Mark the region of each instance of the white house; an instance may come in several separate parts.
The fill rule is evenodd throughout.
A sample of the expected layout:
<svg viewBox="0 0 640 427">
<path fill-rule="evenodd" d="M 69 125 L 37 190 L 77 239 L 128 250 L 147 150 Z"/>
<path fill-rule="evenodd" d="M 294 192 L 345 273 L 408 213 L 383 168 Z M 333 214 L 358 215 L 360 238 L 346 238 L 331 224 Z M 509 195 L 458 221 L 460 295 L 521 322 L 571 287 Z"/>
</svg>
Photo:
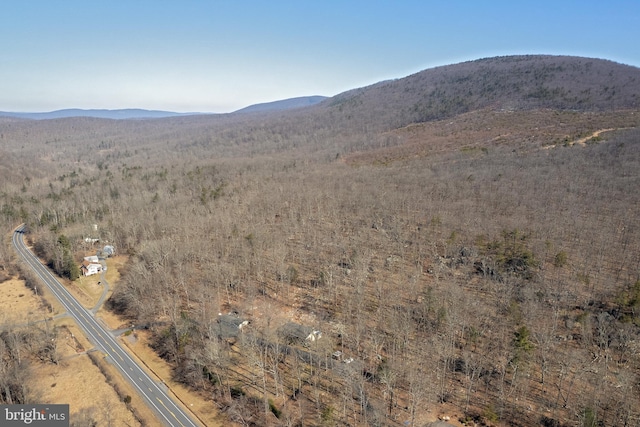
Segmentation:
<svg viewBox="0 0 640 427">
<path fill-rule="evenodd" d="M 84 276 L 88 276 L 100 273 L 104 270 L 103 265 L 98 262 L 93 262 L 85 259 L 80 267 L 81 271 Z"/>
</svg>

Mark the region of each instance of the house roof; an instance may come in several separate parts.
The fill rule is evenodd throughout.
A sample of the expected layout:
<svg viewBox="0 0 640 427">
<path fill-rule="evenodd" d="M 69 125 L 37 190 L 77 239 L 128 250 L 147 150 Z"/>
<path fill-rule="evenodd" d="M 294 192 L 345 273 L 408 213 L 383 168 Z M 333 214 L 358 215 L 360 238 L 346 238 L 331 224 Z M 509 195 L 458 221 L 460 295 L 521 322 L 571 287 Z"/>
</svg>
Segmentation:
<svg viewBox="0 0 640 427">
<path fill-rule="evenodd" d="M 237 337 L 241 331 L 242 327 L 248 323 L 248 321 L 239 317 L 235 315 L 227 314 L 229 315 L 219 315 L 217 321 L 217 333 L 219 338 L 227 339 Z"/>
<path fill-rule="evenodd" d="M 81 267 L 87 268 L 91 265 L 95 265 L 99 267 L 103 267 L 101 266 L 103 265 L 98 262 L 93 262 L 88 260 L 84 260 L 81 265 Z"/>
<path fill-rule="evenodd" d="M 306 340 L 310 335 L 314 333 L 314 329 L 308 326 L 298 324 L 292 322 L 288 322 L 280 327 L 278 330 L 278 334 L 284 338 L 302 341 Z"/>
</svg>

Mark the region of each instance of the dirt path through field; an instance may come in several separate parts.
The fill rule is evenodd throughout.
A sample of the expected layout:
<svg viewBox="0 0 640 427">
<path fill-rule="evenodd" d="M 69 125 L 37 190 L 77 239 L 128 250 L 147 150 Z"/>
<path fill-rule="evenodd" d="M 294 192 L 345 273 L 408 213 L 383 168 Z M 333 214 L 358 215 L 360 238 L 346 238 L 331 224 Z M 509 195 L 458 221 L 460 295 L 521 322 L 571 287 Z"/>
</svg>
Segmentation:
<svg viewBox="0 0 640 427">
<path fill-rule="evenodd" d="M 610 128 L 608 129 L 604 129 L 598 130 L 594 132 L 589 136 L 582 138 L 579 139 L 569 144 L 570 145 L 579 144 L 577 145 L 585 146 L 587 141 L 593 138 L 598 137 L 601 133 L 611 131 L 616 129 L 614 128 Z"/>
<path fill-rule="evenodd" d="M 625 129 L 627 128 L 618 128 L 620 129 L 612 128 L 608 128 L 606 129 L 601 129 L 594 132 L 588 136 L 572 141 L 566 143 L 566 145 L 571 146 L 577 144 L 581 146 L 586 146 L 587 141 L 597 137 L 602 133 L 611 131 L 616 130 Z M 558 144 L 553 144 L 551 145 L 546 145 L 541 148 L 546 149 L 556 148 Z"/>
</svg>

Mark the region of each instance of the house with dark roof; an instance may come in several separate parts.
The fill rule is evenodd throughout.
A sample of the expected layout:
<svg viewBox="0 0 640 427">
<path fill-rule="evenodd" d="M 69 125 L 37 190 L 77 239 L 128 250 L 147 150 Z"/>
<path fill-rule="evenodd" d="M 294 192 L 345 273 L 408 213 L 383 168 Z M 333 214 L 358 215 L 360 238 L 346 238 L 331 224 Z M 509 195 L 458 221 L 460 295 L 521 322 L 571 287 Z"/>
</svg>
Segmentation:
<svg viewBox="0 0 640 427">
<path fill-rule="evenodd" d="M 237 338 L 245 327 L 249 324 L 249 321 L 241 318 L 234 314 L 225 314 L 227 315 L 219 314 L 216 324 L 216 328 L 217 334 L 220 339 L 224 339 L 228 340 Z"/>
<path fill-rule="evenodd" d="M 308 326 L 302 325 L 292 322 L 288 322 L 280 327 L 277 331 L 278 336 L 285 342 L 288 344 L 306 344 L 310 342 L 314 342 L 322 337 L 321 331 L 315 330 Z"/>
</svg>

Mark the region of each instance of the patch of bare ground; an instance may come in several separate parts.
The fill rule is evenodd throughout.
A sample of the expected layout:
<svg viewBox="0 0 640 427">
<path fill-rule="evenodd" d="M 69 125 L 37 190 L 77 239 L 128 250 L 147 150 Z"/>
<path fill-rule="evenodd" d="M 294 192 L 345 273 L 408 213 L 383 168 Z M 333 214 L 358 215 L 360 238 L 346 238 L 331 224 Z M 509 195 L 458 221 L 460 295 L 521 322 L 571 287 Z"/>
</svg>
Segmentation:
<svg viewBox="0 0 640 427">
<path fill-rule="evenodd" d="M 517 148 L 527 150 L 579 141 L 584 143 L 600 134 L 596 132 L 636 127 L 640 126 L 640 111 L 634 110 L 611 113 L 585 113 L 548 110 L 520 111 L 486 109 L 459 115 L 454 118 L 438 121 L 414 124 L 388 132 L 389 136 L 396 138 L 401 141 L 398 145 L 364 152 L 356 152 L 342 158 L 345 163 L 354 165 L 363 164 L 387 164 L 391 162 L 461 150 L 465 151 L 484 150 L 503 144 L 510 144 Z"/>
</svg>

